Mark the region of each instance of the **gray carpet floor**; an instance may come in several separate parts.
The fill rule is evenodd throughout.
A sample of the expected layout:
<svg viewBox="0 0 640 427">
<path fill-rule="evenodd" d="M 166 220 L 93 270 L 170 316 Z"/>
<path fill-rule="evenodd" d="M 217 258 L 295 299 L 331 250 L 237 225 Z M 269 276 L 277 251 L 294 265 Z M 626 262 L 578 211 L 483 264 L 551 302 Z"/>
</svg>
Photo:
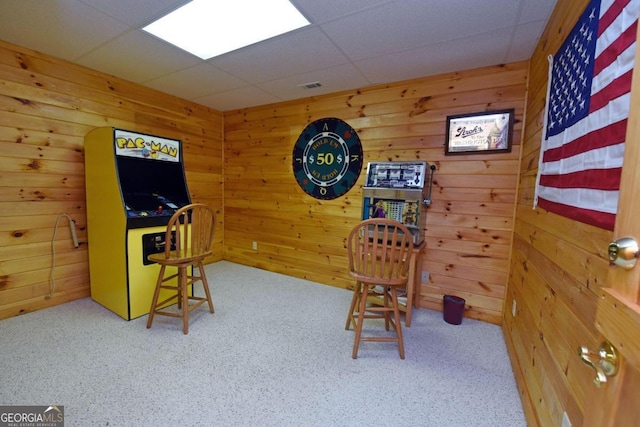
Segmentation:
<svg viewBox="0 0 640 427">
<path fill-rule="evenodd" d="M 404 328 L 406 360 L 400 360 L 395 343 L 362 343 L 356 360 L 351 358 L 354 332 L 344 328 L 352 292 L 224 261 L 206 266 L 216 312 L 211 315 L 204 306 L 192 313 L 189 335 L 182 335 L 181 320 L 158 316 L 150 330 L 146 330 L 146 316 L 127 322 L 88 298 L 0 321 L 0 405 L 64 405 L 65 427 L 117 426 L 527 426 L 500 327 L 465 318 L 460 326 L 443 322 L 442 313 L 423 309 L 415 310 L 410 328 Z M 369 334 L 383 329 L 383 324 L 370 323 Z"/>
</svg>

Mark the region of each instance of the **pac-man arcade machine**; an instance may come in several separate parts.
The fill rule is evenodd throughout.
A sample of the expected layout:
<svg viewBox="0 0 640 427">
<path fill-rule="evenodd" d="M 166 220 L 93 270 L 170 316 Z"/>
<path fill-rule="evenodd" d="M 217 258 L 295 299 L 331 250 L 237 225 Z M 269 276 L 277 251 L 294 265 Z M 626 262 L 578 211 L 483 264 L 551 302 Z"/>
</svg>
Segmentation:
<svg viewBox="0 0 640 427">
<path fill-rule="evenodd" d="M 92 299 L 125 319 L 130 320 L 148 313 L 160 267 L 146 259 L 148 254 L 164 251 L 166 226 L 171 215 L 179 208 L 190 203 L 190 197 L 186 183 L 183 162 L 181 141 L 104 126 L 91 131 L 85 137 L 85 171 L 91 293 Z"/>
</svg>

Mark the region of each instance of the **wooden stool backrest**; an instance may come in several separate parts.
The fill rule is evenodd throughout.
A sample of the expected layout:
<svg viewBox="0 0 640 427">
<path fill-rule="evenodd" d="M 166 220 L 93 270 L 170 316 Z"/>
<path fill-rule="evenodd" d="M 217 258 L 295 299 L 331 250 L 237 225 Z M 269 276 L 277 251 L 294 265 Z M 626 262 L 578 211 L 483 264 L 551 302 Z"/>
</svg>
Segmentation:
<svg viewBox="0 0 640 427">
<path fill-rule="evenodd" d="M 408 228 L 400 222 L 386 218 L 374 218 L 363 221 L 352 230 L 348 237 L 349 267 L 352 275 L 362 281 L 384 285 L 397 285 L 406 283 L 410 264 L 411 251 L 413 250 L 413 240 L 412 235 Z"/>
<path fill-rule="evenodd" d="M 183 207 L 176 211 L 170 219 L 167 227 L 166 242 L 174 242 L 174 249 L 167 243 L 165 249 L 165 256 L 168 258 L 172 256 L 178 258 L 204 257 L 210 254 L 215 228 L 215 214 L 211 208 L 204 204 L 194 203 Z"/>
</svg>

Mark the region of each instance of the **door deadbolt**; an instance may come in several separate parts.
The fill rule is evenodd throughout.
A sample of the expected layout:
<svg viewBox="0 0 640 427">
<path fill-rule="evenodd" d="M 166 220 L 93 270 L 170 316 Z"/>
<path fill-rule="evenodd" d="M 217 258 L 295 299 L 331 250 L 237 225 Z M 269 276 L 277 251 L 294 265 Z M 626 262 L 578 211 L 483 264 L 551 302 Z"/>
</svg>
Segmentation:
<svg viewBox="0 0 640 427">
<path fill-rule="evenodd" d="M 626 269 L 630 269 L 635 266 L 639 251 L 638 244 L 634 238 L 628 237 L 624 237 L 615 240 L 609 244 L 608 251 L 609 259 L 611 263 Z"/>
</svg>

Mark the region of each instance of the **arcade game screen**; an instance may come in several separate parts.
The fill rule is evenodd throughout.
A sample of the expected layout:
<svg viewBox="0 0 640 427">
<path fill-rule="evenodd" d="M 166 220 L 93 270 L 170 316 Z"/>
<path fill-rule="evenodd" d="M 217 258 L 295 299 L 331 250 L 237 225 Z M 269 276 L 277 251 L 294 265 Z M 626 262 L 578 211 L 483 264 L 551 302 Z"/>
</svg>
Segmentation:
<svg viewBox="0 0 640 427">
<path fill-rule="evenodd" d="M 190 203 L 182 163 L 123 156 L 117 156 L 117 167 L 121 190 L 128 216 L 139 215 L 170 215 L 177 209 Z"/>
</svg>

